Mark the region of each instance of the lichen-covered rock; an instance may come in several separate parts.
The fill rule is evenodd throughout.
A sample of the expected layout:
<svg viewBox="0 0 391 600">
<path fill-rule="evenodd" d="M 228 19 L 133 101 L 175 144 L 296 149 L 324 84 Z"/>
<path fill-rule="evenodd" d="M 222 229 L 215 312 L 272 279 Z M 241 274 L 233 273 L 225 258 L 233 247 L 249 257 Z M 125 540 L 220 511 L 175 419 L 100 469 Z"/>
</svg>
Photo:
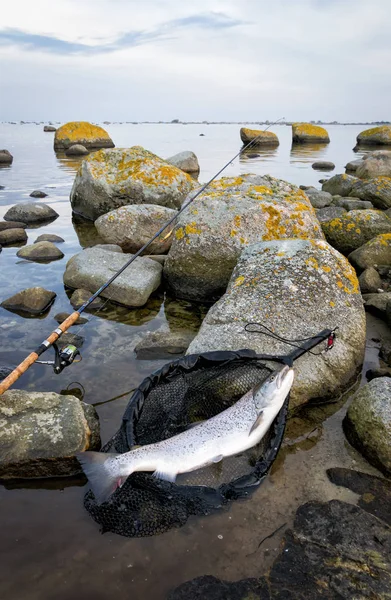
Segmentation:
<svg viewBox="0 0 391 600">
<path fill-rule="evenodd" d="M 43 222 L 48 221 L 52 221 L 58 217 L 58 213 L 46 204 L 37 202 L 26 202 L 17 204 L 9 209 L 4 216 L 4 220 L 9 221 L 20 221 L 27 224 Z"/>
<path fill-rule="evenodd" d="M 103 215 L 95 221 L 95 226 L 99 234 L 107 243 L 119 245 L 125 252 L 134 253 L 144 246 L 159 229 L 177 213 L 175 210 L 165 207 L 152 204 L 144 204 L 142 205 L 133 205 L 121 207 Z M 172 240 L 172 230 L 174 225 L 170 225 L 147 249 L 146 254 L 164 254 L 169 250 Z"/>
<path fill-rule="evenodd" d="M 327 240 L 331 245 L 344 254 L 348 254 L 352 252 L 380 234 L 387 233 L 391 233 L 391 219 L 385 215 L 382 211 L 372 210 L 353 210 L 329 221 L 322 221 L 321 226 Z"/>
<path fill-rule="evenodd" d="M 331 220 L 339 217 L 347 212 L 346 209 L 338 206 L 328 206 L 321 209 L 316 210 L 316 215 L 320 223 L 327 222 Z"/>
<path fill-rule="evenodd" d="M 312 164 L 312 168 L 315 170 L 323 170 L 330 171 L 335 169 L 335 165 L 333 162 L 329 161 L 317 161 Z"/>
<path fill-rule="evenodd" d="M 376 145 L 391 145 L 391 126 L 387 125 L 383 125 L 365 130 L 357 136 L 357 146 Z"/>
<path fill-rule="evenodd" d="M 63 125 L 56 130 L 54 138 L 54 150 L 67 150 L 71 145 L 80 144 L 89 149 L 110 148 L 114 148 L 114 143 L 106 131 L 99 126 L 83 121 L 78 121 L 76 122 L 69 122 Z"/>
<path fill-rule="evenodd" d="M 385 210 L 391 207 L 391 178 L 381 176 L 366 180 L 356 179 L 349 194 L 345 194 L 365 200 L 371 201 L 376 208 Z"/>
<path fill-rule="evenodd" d="M 166 159 L 167 163 L 171 164 L 185 172 L 192 175 L 198 175 L 200 168 L 197 157 L 193 152 L 189 151 L 184 151 L 177 154 Z"/>
<path fill-rule="evenodd" d="M 42 314 L 47 311 L 53 302 L 56 296 L 55 292 L 47 290 L 41 287 L 35 287 L 31 288 L 28 288 L 17 293 L 2 302 L 1 306 L 8 310 L 18 312 L 23 312 L 35 315 Z"/>
<path fill-rule="evenodd" d="M 328 192 L 333 196 L 338 195 L 345 197 L 349 195 L 352 189 L 353 185 L 357 180 L 357 178 L 353 176 L 345 174 L 337 174 L 332 177 L 328 180 L 322 186 L 322 190 Z"/>
<path fill-rule="evenodd" d="M 312 206 L 317 209 L 321 209 L 331 205 L 333 198 L 331 194 L 327 192 L 321 191 L 311 187 L 307 191 L 306 189 L 306 194 L 310 200 Z"/>
<path fill-rule="evenodd" d="M 332 205 L 342 207 L 348 211 L 355 210 L 362 210 L 373 209 L 374 207 L 372 203 L 368 201 L 361 200 L 357 198 L 344 197 L 337 195 L 333 196 L 333 200 Z"/>
<path fill-rule="evenodd" d="M 80 144 L 75 144 L 71 146 L 64 152 L 68 156 L 80 156 L 89 154 L 89 151 L 84 145 Z"/>
<path fill-rule="evenodd" d="M 391 234 L 381 234 L 372 239 L 368 242 L 351 253 L 348 258 L 352 265 L 359 270 L 363 270 L 369 267 L 379 265 L 391 265 Z"/>
<path fill-rule="evenodd" d="M 48 262 L 61 259 L 65 254 L 51 242 L 43 241 L 44 242 L 39 242 L 29 245 L 23 247 L 17 252 L 17 256 L 26 260 L 37 262 Z"/>
<path fill-rule="evenodd" d="M 243 144 L 247 144 L 254 141 L 253 146 L 279 146 L 279 141 L 278 136 L 274 133 L 270 131 L 260 130 L 255 130 L 244 127 L 240 129 L 240 134 L 241 140 Z"/>
<path fill-rule="evenodd" d="M 77 213 L 87 218 L 94 220 L 111 210 L 127 205 L 136 204 L 155 204 L 175 209 L 179 208 L 187 195 L 196 185 L 193 179 L 186 173 L 139 146 L 127 149 L 101 150 L 88 156 L 83 162 L 76 176 L 71 193 L 71 201 L 72 209 Z"/>
<path fill-rule="evenodd" d="M 352 172 L 356 172 L 359 166 L 361 166 L 363 162 L 363 159 L 357 159 L 355 160 L 349 161 L 345 166 L 346 171 L 350 173 Z"/>
<path fill-rule="evenodd" d="M 86 289 L 93 293 L 97 291 L 105 282 L 129 260 L 130 255 L 121 254 L 116 252 L 111 252 L 100 248 L 92 247 L 82 251 L 74 256 L 68 261 L 64 275 L 64 284 L 70 287 Z M 102 292 L 101 296 L 127 306 L 144 306 L 152 292 L 159 287 L 161 280 L 162 268 L 159 263 L 143 257 L 138 258 Z"/>
<path fill-rule="evenodd" d="M 385 377 L 375 379 L 364 386 L 358 391 L 349 407 L 347 414 L 344 420 L 344 429 L 349 442 L 365 456 L 369 462 L 387 474 L 391 476 L 391 378 Z"/>
<path fill-rule="evenodd" d="M 0 152 L 0 164 L 12 164 L 13 160 L 13 156 L 12 155 L 7 149 L 1 149 Z"/>
<path fill-rule="evenodd" d="M 379 150 L 367 155 L 364 159 L 361 165 L 357 168 L 356 173 L 357 177 L 364 179 L 371 179 L 380 176 L 391 177 L 391 150 Z"/>
<path fill-rule="evenodd" d="M 377 292 L 380 287 L 381 289 L 382 282 L 380 276 L 374 267 L 369 267 L 363 271 L 359 278 L 359 282 L 361 293 L 373 293 Z"/>
<path fill-rule="evenodd" d="M 9 390 L 2 395 L 0 406 L 0 477 L 4 479 L 50 477 L 79 474 L 81 470 L 75 455 L 86 450 L 98 450 L 100 446 L 99 423 L 97 414 L 93 406 L 82 403 L 76 397 L 69 395 L 63 396 L 53 392 L 28 392 L 20 390 Z"/>
<path fill-rule="evenodd" d="M 179 217 L 174 232 L 172 245 L 164 266 L 165 279 L 176 297 L 200 301 L 211 301 L 219 297 L 225 290 L 233 269 L 243 249 L 254 242 L 290 238 L 324 238 L 314 210 L 304 192 L 295 186 L 269 176 L 244 175 L 239 177 L 223 178 L 212 183 L 206 191 L 193 202 L 192 206 Z"/>
<path fill-rule="evenodd" d="M 17 243 L 25 242 L 27 239 L 27 235 L 25 229 L 19 228 L 13 228 L 11 229 L 7 229 L 0 232 L 0 244 L 5 246 Z"/>
<path fill-rule="evenodd" d="M 293 123 L 292 126 L 292 139 L 293 143 L 310 143 L 312 142 L 329 143 L 330 139 L 327 130 L 322 127 L 315 125 L 307 123 Z"/>
<path fill-rule="evenodd" d="M 365 344 L 365 314 L 356 274 L 346 259 L 323 240 L 284 240 L 255 244 L 244 250 L 234 270 L 225 295 L 209 311 L 198 334 L 188 349 L 188 354 L 213 350 L 234 350 L 242 348 L 250 348 L 260 353 L 279 355 L 290 351 L 284 343 L 270 337 L 246 332 L 245 327 L 248 322 L 261 323 L 280 336 L 290 339 L 300 339 L 314 335 L 326 328 L 339 328 L 334 349 L 325 355 L 306 354 L 295 363 L 295 378 L 291 395 L 291 407 L 295 407 L 317 398 L 326 399 L 334 396 L 353 381 L 362 363 Z"/>
</svg>

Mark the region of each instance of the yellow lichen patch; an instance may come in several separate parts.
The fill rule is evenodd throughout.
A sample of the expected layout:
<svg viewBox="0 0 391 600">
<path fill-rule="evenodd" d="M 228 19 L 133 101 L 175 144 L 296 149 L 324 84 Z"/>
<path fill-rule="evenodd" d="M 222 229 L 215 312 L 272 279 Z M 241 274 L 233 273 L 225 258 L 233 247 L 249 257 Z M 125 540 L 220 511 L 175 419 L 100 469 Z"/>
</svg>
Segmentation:
<svg viewBox="0 0 391 600">
<path fill-rule="evenodd" d="M 279 257 L 285 256 L 286 253 L 282 251 L 280 252 L 279 252 L 275 255 Z"/>
<path fill-rule="evenodd" d="M 182 239 L 184 236 L 184 232 L 182 227 L 181 227 L 176 230 L 175 235 L 178 240 Z"/>
<path fill-rule="evenodd" d="M 277 135 L 271 131 L 261 130 L 255 130 L 247 128 L 241 128 L 240 133 L 241 140 L 245 143 L 256 140 L 256 144 L 262 145 L 263 144 L 271 144 L 278 145 L 279 141 Z"/>
<path fill-rule="evenodd" d="M 332 269 L 328 266 L 323 266 L 321 267 L 324 272 L 329 273 L 331 270 Z"/>
<path fill-rule="evenodd" d="M 240 286 L 244 283 L 245 279 L 245 277 L 243 276 L 238 276 L 235 281 L 234 283 L 234 287 L 236 287 Z"/>
<path fill-rule="evenodd" d="M 188 224 L 185 226 L 185 230 L 186 234 L 199 234 L 201 233 L 201 229 L 197 228 L 197 226 L 195 222 L 191 222 L 193 223 Z"/>
<path fill-rule="evenodd" d="M 240 215 L 236 215 L 234 218 L 234 222 L 235 226 L 239 228 L 241 225 L 241 217 Z"/>
<path fill-rule="evenodd" d="M 341 280 L 337 280 L 337 285 L 339 288 L 343 288 L 344 286 Z"/>
<path fill-rule="evenodd" d="M 70 122 L 63 125 L 56 130 L 54 141 L 54 147 L 62 147 L 66 148 L 73 144 L 79 143 L 93 148 L 95 143 L 96 147 L 100 147 L 98 146 L 113 147 L 114 145 L 109 135 L 102 127 L 83 121 L 79 121 L 77 122 Z"/>
<path fill-rule="evenodd" d="M 311 256 L 305 261 L 307 265 L 317 270 L 319 269 L 319 265 L 317 260 L 313 257 Z"/>
<path fill-rule="evenodd" d="M 373 136 L 378 136 L 382 137 L 389 138 L 391 144 L 391 126 L 384 125 L 386 126 L 380 126 L 372 128 L 365 130 L 359 134 L 357 139 L 360 140 L 361 138 L 365 138 Z"/>
<path fill-rule="evenodd" d="M 329 303 L 332 308 L 336 307 L 335 306 L 335 302 L 331 301 Z"/>
<path fill-rule="evenodd" d="M 311 137 L 315 139 L 329 139 L 328 132 L 322 127 L 308 123 L 292 123 L 292 129 L 293 137 L 306 137 L 310 138 Z"/>
<path fill-rule="evenodd" d="M 233 237 L 237 235 L 237 231 L 232 229 L 230 233 L 230 236 Z"/>
<path fill-rule="evenodd" d="M 273 195 L 273 190 L 268 187 L 264 185 L 252 185 L 254 186 L 250 186 L 248 190 L 248 193 L 255 192 L 261 194 Z"/>
</svg>

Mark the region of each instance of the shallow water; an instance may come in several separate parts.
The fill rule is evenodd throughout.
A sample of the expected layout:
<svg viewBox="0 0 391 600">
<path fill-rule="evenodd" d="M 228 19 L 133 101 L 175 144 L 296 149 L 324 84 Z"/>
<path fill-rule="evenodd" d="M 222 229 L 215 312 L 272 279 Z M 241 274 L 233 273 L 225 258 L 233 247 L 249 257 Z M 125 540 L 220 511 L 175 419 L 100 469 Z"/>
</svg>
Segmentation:
<svg viewBox="0 0 391 600">
<path fill-rule="evenodd" d="M 111 534 L 102 535 L 83 507 L 84 488 L 80 481 L 44 482 L 26 489 L 23 485 L 0 487 L 0 573 L 4 599 L 27 599 L 84 597 L 97 599 L 110 597 L 163 599 L 169 589 L 190 578 L 207 573 L 227 579 L 255 576 L 263 572 L 275 558 L 284 529 L 291 524 L 296 508 L 306 500 L 354 499 L 354 494 L 328 483 L 325 468 L 339 466 L 374 471 L 345 441 L 340 427 L 345 407 L 337 404 L 327 407 L 309 409 L 289 422 L 285 444 L 268 478 L 248 500 L 234 503 L 230 508 L 205 518 L 191 518 L 184 527 L 153 538 L 127 539 Z M 33 189 L 42 189 L 50 195 L 44 200 L 61 215 L 51 224 L 27 231 L 30 244 L 43 232 L 59 234 L 66 240 L 60 246 L 66 257 L 50 264 L 37 264 L 16 258 L 17 248 L 4 248 L 0 256 L 0 301 L 26 287 L 40 285 L 57 293 L 55 304 L 44 318 L 26 319 L 0 308 L 0 365 L 15 365 L 40 343 L 56 325 L 53 315 L 71 309 L 62 281 L 66 261 L 81 248 L 97 242 L 91 225 L 72 223 L 69 194 L 75 173 L 81 161 L 55 155 L 52 148 L 53 134 L 42 132 L 42 126 L 0 124 L 0 146 L 9 149 L 14 156 L 14 165 L 0 169 L 0 219 L 10 206 L 27 199 Z M 198 328 L 206 308 L 172 300 L 159 291 L 144 308 L 132 310 L 108 304 L 98 316 L 88 315 L 89 324 L 72 329 L 85 338 L 82 362 L 55 376 L 49 367 L 35 365 L 16 385 L 21 389 L 61 391 L 70 388 L 84 390 L 84 401 L 95 404 L 100 417 L 103 443 L 118 429 L 131 390 L 146 376 L 167 361 L 137 361 L 132 348 L 143 334 L 166 323 L 173 329 Z M 108 125 L 106 126 L 117 146 L 141 145 L 164 157 L 189 148 L 198 154 L 201 167 L 200 181 L 205 181 L 240 149 L 239 125 Z M 267 173 L 297 184 L 318 185 L 317 181 L 330 175 L 311 169 L 313 160 L 331 160 L 337 165 L 334 173 L 343 172 L 343 165 L 358 156 L 352 150 L 360 126 L 329 126 L 331 144 L 290 148 L 291 128 L 284 126 L 271 127 L 280 137 L 280 147 L 272 150 L 255 150 L 229 166 L 226 175 L 250 172 Z M 377 364 L 377 351 L 369 336 L 367 355 L 368 367 Z M 280 532 L 257 549 L 258 542 L 282 525 Z M 382 323 L 371 317 L 371 331 L 382 328 Z"/>
</svg>

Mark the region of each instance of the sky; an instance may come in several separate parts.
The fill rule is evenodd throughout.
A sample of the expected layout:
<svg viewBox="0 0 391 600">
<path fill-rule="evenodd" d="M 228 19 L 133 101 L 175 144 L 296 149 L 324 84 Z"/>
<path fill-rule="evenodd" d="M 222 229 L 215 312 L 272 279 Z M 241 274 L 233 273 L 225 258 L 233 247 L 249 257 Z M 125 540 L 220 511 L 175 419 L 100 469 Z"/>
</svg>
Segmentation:
<svg viewBox="0 0 391 600">
<path fill-rule="evenodd" d="M 287 120 L 362 121 L 391 120 L 391 0 L 198 0 L 194 2 L 182 0 L 11 0 L 3 3 L 0 13 L 0 120 L 67 121 L 71 120 L 108 121 L 179 120 L 248 121 L 275 120 L 284 116 Z"/>
</svg>

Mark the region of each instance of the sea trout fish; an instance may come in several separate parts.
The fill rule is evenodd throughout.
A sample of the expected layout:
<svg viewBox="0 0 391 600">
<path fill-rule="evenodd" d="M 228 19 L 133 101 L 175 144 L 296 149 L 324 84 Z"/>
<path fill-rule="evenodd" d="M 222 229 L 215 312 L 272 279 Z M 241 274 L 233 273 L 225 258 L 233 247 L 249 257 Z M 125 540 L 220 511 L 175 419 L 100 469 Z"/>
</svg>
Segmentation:
<svg viewBox="0 0 391 600">
<path fill-rule="evenodd" d="M 190 472 L 220 461 L 224 458 L 244 451 L 258 444 L 267 432 L 282 406 L 291 388 L 294 377 L 293 369 L 286 366 L 270 374 L 267 379 L 255 386 L 233 405 L 215 416 L 183 432 L 163 441 L 143 446 L 122 454 L 114 454 L 95 452 L 86 452 L 76 455 L 89 481 L 96 500 L 100 503 L 106 501 L 131 473 L 138 471 L 153 471 L 153 476 L 165 480 L 174 482 L 178 474 Z"/>
</svg>

